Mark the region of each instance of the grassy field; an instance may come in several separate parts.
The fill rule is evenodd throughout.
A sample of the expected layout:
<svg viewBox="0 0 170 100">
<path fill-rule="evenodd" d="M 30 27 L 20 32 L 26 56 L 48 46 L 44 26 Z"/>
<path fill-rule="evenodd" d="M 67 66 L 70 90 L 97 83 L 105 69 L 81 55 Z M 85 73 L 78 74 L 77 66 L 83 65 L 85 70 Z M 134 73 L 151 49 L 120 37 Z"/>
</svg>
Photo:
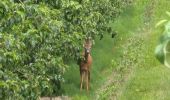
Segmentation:
<svg viewBox="0 0 170 100">
<path fill-rule="evenodd" d="M 161 28 L 155 28 L 155 24 L 160 20 L 166 18 L 165 12 L 170 10 L 170 1 L 166 0 L 135 0 L 132 6 L 127 8 L 113 24 L 113 29 L 119 33 L 113 40 L 110 36 L 105 36 L 103 40 L 96 39 L 96 42 L 92 49 L 93 63 L 91 72 L 92 74 L 91 87 L 89 92 L 84 91 L 80 92 L 79 89 L 80 78 L 79 71 L 79 67 L 75 63 L 71 64 L 71 66 L 67 73 L 65 74 L 65 78 L 66 82 L 63 86 L 64 95 L 68 95 L 74 100 L 89 100 L 89 99 L 93 100 L 97 99 L 102 100 L 169 100 L 170 98 L 170 70 L 159 63 L 156 59 L 154 55 L 154 50 L 157 44 L 158 39 L 161 34 Z"/>
<path fill-rule="evenodd" d="M 143 38 L 143 42 L 141 52 L 140 51 L 141 55 L 138 59 L 141 61 L 142 59 L 143 61 L 138 63 L 133 74 L 130 78 L 126 83 L 124 90 L 122 90 L 122 93 L 119 98 L 121 100 L 169 100 L 170 98 L 170 83 L 169 85 L 170 79 L 170 69 L 167 68 L 159 64 L 157 60 L 155 59 L 154 54 L 154 50 L 157 43 L 157 41 L 159 37 L 162 33 L 161 34 L 161 29 L 157 29 L 154 27 L 157 22 L 162 19 L 166 17 L 165 12 L 166 11 L 170 11 L 170 8 L 167 6 L 170 6 L 170 2 L 166 0 L 155 0 L 151 1 L 151 0 L 146 4 L 146 6 L 144 10 L 147 15 L 147 13 L 151 13 L 149 16 L 145 15 L 144 17 L 143 15 L 144 22 L 147 18 L 149 19 L 147 25 L 148 26 L 144 26 L 144 30 L 145 31 L 139 32 L 143 34 L 139 37 L 142 38 Z M 152 10 L 150 11 L 146 12 L 148 11 L 146 10 Z M 148 8 L 152 8 L 153 9 L 148 9 Z"/>
</svg>

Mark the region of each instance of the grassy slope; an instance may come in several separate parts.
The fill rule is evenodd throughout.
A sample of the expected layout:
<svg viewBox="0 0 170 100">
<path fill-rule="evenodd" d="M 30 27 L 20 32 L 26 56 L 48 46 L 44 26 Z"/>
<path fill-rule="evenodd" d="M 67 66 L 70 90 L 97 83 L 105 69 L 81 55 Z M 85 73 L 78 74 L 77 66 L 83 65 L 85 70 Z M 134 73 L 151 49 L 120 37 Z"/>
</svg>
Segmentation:
<svg viewBox="0 0 170 100">
<path fill-rule="evenodd" d="M 150 19 L 151 20 L 149 23 L 149 28 L 146 28 L 145 26 L 145 32 L 150 35 L 146 35 L 148 36 L 144 37 L 143 48 L 146 48 L 142 50 L 142 55 L 146 55 L 141 58 L 138 59 L 144 59 L 144 61 L 143 63 L 139 63 L 133 76 L 127 83 L 126 88 L 123 92 L 120 98 L 122 100 L 169 100 L 170 98 L 170 83 L 169 85 L 170 79 L 170 69 L 166 68 L 159 64 L 157 60 L 155 58 L 153 53 L 156 45 L 157 43 L 157 39 L 159 38 L 161 30 L 155 29 L 153 25 L 158 21 L 165 17 L 165 11 L 170 10 L 169 5 L 170 7 L 170 2 L 166 0 L 153 0 L 154 3 L 151 5 L 149 5 L 155 9 L 152 9 L 153 12 Z M 141 5 L 137 6 L 140 7 L 140 6 Z M 145 17 L 144 15 L 143 18 Z"/>
<path fill-rule="evenodd" d="M 170 87 L 169 83 L 170 81 L 170 69 L 166 68 L 159 64 L 159 62 L 155 59 L 154 54 L 154 50 L 161 30 L 154 28 L 155 23 L 165 17 L 165 11 L 170 8 L 167 8 L 170 6 L 170 2 L 166 0 L 135 0 L 136 4 L 131 7 L 127 8 L 125 12 L 119 17 L 113 25 L 114 29 L 119 33 L 115 40 L 107 36 L 101 41 L 99 40 L 96 41 L 96 45 L 93 47 L 92 54 L 94 60 L 92 68 L 92 74 L 91 89 L 89 93 L 84 92 L 86 91 L 79 92 L 79 82 L 80 80 L 78 66 L 73 63 L 68 71 L 65 75 L 65 80 L 67 81 L 63 85 L 63 90 L 65 91 L 64 95 L 68 95 L 72 97 L 73 100 L 83 100 L 96 99 L 96 97 L 100 99 L 104 99 L 109 100 L 107 99 L 134 100 L 161 100 L 170 98 L 170 91 L 169 93 Z M 112 58 L 116 63 L 111 68 L 111 62 Z M 154 4 L 151 4 L 151 1 L 154 1 Z M 113 75 L 111 74 L 113 70 Z M 107 76 L 112 75 L 109 77 Z"/>
<path fill-rule="evenodd" d="M 121 80 L 123 80 L 123 82 L 119 81 L 119 85 L 111 84 L 117 86 L 115 90 L 114 88 L 111 94 L 113 94 L 108 98 L 112 99 L 129 100 L 166 100 L 170 99 L 170 84 L 169 86 L 170 78 L 170 69 L 166 68 L 159 64 L 159 62 L 155 59 L 154 54 L 154 50 L 157 43 L 158 38 L 160 35 L 161 30 L 157 29 L 154 28 L 155 23 L 163 18 L 165 18 L 165 12 L 166 10 L 170 10 L 169 5 L 170 7 L 170 2 L 166 0 L 135 0 L 136 4 L 136 5 L 125 11 L 125 15 L 122 15 L 114 25 L 118 31 L 122 33 L 122 38 L 125 33 L 125 32 L 121 30 L 126 30 L 129 35 L 131 35 L 123 42 L 125 42 L 130 38 L 135 38 L 135 39 L 130 46 L 134 47 L 130 47 L 120 48 L 124 50 L 121 51 L 125 51 L 133 54 L 135 55 L 128 55 L 124 58 L 120 59 L 127 63 L 127 59 L 131 58 L 132 57 L 136 58 L 137 61 L 133 61 L 132 64 L 127 65 L 125 64 L 121 64 L 120 61 L 118 67 L 123 67 L 123 69 L 127 72 L 132 73 L 127 77 L 127 73 L 123 72 L 121 74 L 123 77 Z M 127 80 L 123 79 L 124 78 L 128 78 Z M 139 40 L 139 43 L 135 42 Z M 124 44 L 128 45 L 128 42 Z M 140 48 L 141 49 L 136 49 L 136 48 Z M 134 45 L 132 44 L 136 44 L 136 46 Z M 105 99 L 109 97 L 104 98 Z M 133 34 L 130 33 L 135 33 Z"/>
</svg>

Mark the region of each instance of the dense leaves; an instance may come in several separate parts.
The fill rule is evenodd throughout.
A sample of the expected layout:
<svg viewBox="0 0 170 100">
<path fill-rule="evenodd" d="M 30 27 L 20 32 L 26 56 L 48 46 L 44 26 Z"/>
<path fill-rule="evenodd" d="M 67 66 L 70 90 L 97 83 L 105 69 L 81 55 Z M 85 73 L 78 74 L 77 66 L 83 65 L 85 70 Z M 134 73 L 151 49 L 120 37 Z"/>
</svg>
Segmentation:
<svg viewBox="0 0 170 100">
<path fill-rule="evenodd" d="M 1 0 L 0 5 L 0 99 L 37 99 L 41 95 L 50 95 L 54 94 L 59 95 L 60 83 L 65 81 L 62 77 L 67 67 L 66 63 L 70 59 L 75 59 L 79 56 L 79 52 L 84 39 L 89 36 L 95 38 L 97 35 L 103 37 L 103 34 L 107 32 L 112 33 L 111 27 L 109 26 L 109 22 L 114 20 L 122 10 L 125 6 L 129 4 L 131 0 Z"/>
</svg>

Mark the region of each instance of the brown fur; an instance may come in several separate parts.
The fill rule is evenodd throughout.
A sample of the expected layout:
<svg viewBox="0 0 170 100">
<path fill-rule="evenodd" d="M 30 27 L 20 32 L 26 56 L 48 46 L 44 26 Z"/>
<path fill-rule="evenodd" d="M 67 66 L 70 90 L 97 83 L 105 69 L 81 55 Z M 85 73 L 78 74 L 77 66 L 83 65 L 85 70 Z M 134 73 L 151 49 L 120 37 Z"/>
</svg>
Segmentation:
<svg viewBox="0 0 170 100">
<path fill-rule="evenodd" d="M 90 69 L 92 62 L 92 58 L 90 54 L 91 44 L 91 43 L 88 39 L 85 43 L 84 47 L 85 49 L 82 55 L 83 55 L 84 59 L 83 61 L 82 59 L 79 65 L 80 69 L 80 90 L 82 90 L 83 84 L 84 79 L 86 82 L 86 88 L 87 92 L 89 89 L 90 83 L 89 85 L 90 81 L 90 71 L 91 67 Z"/>
</svg>

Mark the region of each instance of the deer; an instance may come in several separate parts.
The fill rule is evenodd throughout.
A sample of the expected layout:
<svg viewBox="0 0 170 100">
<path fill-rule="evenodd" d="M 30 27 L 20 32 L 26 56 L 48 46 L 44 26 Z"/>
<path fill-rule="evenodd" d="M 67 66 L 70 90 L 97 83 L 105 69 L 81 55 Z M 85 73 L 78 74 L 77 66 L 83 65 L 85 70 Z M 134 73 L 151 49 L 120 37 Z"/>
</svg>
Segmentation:
<svg viewBox="0 0 170 100">
<path fill-rule="evenodd" d="M 79 64 L 78 62 L 79 66 L 80 74 L 80 91 L 82 91 L 83 84 L 84 80 L 86 84 L 86 89 L 88 92 L 90 85 L 90 71 L 92 63 L 92 57 L 90 53 L 91 53 L 91 49 L 92 45 L 91 40 L 89 37 L 88 39 L 86 39 L 84 44 L 83 45 L 84 49 L 82 53 L 83 58 L 79 60 Z"/>
</svg>

